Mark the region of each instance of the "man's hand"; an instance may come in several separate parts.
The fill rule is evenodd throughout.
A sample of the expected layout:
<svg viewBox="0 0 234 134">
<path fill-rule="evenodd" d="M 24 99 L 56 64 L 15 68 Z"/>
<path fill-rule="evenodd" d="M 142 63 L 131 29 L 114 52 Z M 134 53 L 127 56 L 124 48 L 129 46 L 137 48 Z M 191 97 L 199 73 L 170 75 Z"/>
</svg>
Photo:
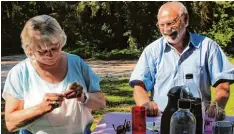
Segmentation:
<svg viewBox="0 0 234 134">
<path fill-rule="evenodd" d="M 160 111 L 157 104 L 155 103 L 157 102 L 151 101 L 150 101 L 149 97 L 145 89 L 144 83 L 143 82 L 139 82 L 138 84 L 134 86 L 134 94 L 133 92 L 134 99 L 136 103 L 137 106 L 144 106 L 146 108 L 147 116 L 155 116 L 160 115 Z"/>
<path fill-rule="evenodd" d="M 151 101 L 147 102 L 141 106 L 144 106 L 146 108 L 147 116 L 156 116 L 160 115 L 160 111 L 157 104 L 155 103 L 157 102 Z"/>
</svg>

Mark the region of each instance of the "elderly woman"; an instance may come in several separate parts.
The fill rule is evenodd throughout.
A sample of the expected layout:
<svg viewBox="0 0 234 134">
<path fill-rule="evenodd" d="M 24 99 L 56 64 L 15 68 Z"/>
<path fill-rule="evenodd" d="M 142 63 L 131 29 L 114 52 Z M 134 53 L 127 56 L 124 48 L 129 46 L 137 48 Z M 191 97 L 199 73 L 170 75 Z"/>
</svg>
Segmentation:
<svg viewBox="0 0 234 134">
<path fill-rule="evenodd" d="M 15 66 L 11 69 L 7 77 L 2 95 L 6 102 L 5 109 L 5 119 L 7 128 L 10 132 L 22 129 L 26 129 L 32 133 L 41 134 L 65 134 L 86 133 L 90 133 L 90 128 L 93 118 L 90 111 L 94 110 L 104 108 L 106 104 L 103 93 L 101 93 L 99 84 L 100 79 L 82 59 L 78 56 L 66 53 L 60 50 L 66 43 L 66 36 L 59 24 L 55 19 L 47 15 L 39 15 L 28 20 L 21 34 L 22 46 L 28 58 Z"/>
</svg>

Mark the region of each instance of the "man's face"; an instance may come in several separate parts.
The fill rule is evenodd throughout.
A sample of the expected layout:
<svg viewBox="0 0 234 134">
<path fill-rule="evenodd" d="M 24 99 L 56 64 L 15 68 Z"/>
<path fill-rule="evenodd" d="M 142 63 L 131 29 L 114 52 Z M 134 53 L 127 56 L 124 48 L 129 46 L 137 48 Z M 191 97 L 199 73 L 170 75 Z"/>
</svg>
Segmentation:
<svg viewBox="0 0 234 134">
<path fill-rule="evenodd" d="M 183 36 L 185 35 L 186 29 L 186 25 L 183 18 L 186 14 L 181 14 L 181 15 L 177 13 L 172 13 L 167 11 L 163 11 L 160 15 L 159 13 L 157 27 L 158 27 L 161 33 L 169 43 L 174 44 L 178 43 L 183 40 Z"/>
</svg>

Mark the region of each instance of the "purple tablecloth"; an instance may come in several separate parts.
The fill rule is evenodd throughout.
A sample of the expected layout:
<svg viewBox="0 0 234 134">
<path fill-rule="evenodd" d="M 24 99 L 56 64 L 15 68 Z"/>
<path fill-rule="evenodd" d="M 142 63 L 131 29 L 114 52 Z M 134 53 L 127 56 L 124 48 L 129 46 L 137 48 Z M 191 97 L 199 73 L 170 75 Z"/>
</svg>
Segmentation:
<svg viewBox="0 0 234 134">
<path fill-rule="evenodd" d="M 132 123 L 132 118 L 131 113 L 119 112 L 109 112 L 111 113 L 106 113 L 96 127 L 92 133 L 93 134 L 116 134 L 115 130 L 113 128 L 112 124 L 116 125 L 114 126 L 116 127 L 124 124 L 124 120 L 130 121 Z M 146 120 L 148 122 L 160 122 L 161 118 L 161 116 L 157 116 L 159 117 L 147 117 Z M 234 116 L 227 116 L 225 120 L 226 120 L 234 122 Z M 153 131 L 147 130 L 146 134 L 156 134 L 152 132 Z M 131 134 L 133 132 L 127 132 L 127 134 Z M 130 125 L 132 126 L 132 124 Z"/>
</svg>

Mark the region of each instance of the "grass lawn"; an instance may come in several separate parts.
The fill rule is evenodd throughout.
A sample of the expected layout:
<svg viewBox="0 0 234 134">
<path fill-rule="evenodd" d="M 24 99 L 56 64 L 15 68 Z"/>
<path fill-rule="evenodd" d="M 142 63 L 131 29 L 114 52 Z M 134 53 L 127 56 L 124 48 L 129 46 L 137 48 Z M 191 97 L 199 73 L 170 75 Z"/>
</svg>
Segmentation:
<svg viewBox="0 0 234 134">
<path fill-rule="evenodd" d="M 233 58 L 229 57 L 229 61 L 233 64 L 234 64 L 234 56 Z"/>
</svg>

